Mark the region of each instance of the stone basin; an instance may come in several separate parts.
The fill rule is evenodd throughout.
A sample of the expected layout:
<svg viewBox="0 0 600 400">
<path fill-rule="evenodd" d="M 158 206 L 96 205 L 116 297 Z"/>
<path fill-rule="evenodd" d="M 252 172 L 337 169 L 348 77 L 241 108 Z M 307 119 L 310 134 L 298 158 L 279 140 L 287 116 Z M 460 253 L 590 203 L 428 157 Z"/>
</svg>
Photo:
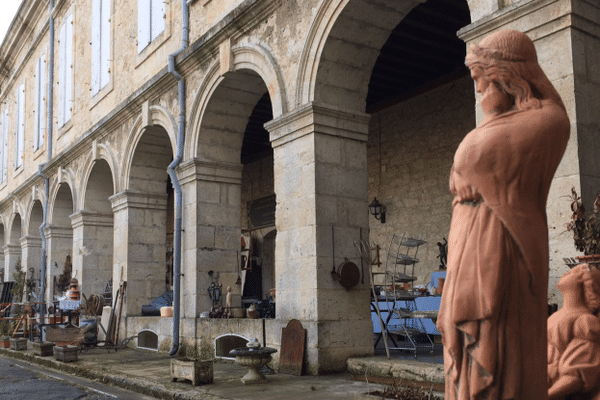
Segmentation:
<svg viewBox="0 0 600 400">
<path fill-rule="evenodd" d="M 245 384 L 249 384 L 268 383 L 267 379 L 260 371 L 261 368 L 272 360 L 271 354 L 272 354 L 278 351 L 276 349 L 265 347 L 258 348 L 242 348 L 234 349 L 229 352 L 230 356 L 235 356 L 235 360 L 236 364 L 249 368 L 249 372 L 245 376 L 241 378 L 241 382 Z"/>
</svg>

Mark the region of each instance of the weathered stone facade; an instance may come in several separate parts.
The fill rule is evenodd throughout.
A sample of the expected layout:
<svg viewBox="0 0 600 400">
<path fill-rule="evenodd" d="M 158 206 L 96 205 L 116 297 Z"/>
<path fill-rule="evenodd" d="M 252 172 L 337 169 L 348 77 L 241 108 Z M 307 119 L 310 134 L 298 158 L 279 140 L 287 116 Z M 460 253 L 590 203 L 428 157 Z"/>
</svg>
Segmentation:
<svg viewBox="0 0 600 400">
<path fill-rule="evenodd" d="M 273 267 L 262 289 L 277 288 L 277 317 L 266 325 L 267 346 L 280 348 L 281 330 L 290 319 L 299 319 L 307 331 L 307 372 L 315 374 L 344 368 L 347 357 L 372 354 L 368 275 L 348 292 L 331 277 L 332 265 L 339 265 L 345 258 L 361 264 L 352 241 L 368 238 L 385 248 L 393 232 L 406 232 L 429 241 L 417 273 L 422 284 L 438 266 L 436 242 L 447 236 L 451 214 L 448 175 L 455 147 L 478 120 L 477 97 L 465 73 L 374 111 L 365 112 L 369 86 L 380 51 L 391 33 L 422 0 L 391 1 L 377 0 L 189 0 L 164 2 L 164 27 L 143 51 L 138 49 L 138 0 L 25 0 L 0 49 L 0 113 L 6 112 L 6 177 L 0 185 L 0 238 L 5 281 L 11 278 L 17 260 L 39 277 L 44 249 L 46 254 L 46 299 L 51 300 L 53 284 L 69 255 L 84 294 L 100 293 L 109 279 L 129 283 L 121 329 L 131 336 L 143 329 L 156 331 L 165 351 L 172 341 L 172 320 L 141 317 L 141 307 L 171 287 L 168 266 L 175 251 L 181 256 L 181 343 L 188 352 L 209 353 L 216 337 L 228 332 L 261 337 L 262 327 L 251 321 L 210 323 L 197 318 L 210 308 L 208 271 L 219 271 L 224 287 L 232 285 L 236 294 L 241 230 L 248 228 L 248 203 L 276 195 L 275 224 L 256 231 L 257 241 L 271 250 L 262 255 Z M 600 7 L 591 0 L 456 0 L 469 9 L 471 20 L 457 34 L 468 46 L 499 28 L 524 30 L 535 42 L 541 64 L 565 101 L 572 125 L 571 142 L 552 187 L 548 208 L 551 256 L 550 301 L 557 301 L 556 280 L 565 270 L 562 258 L 576 255 L 569 235 L 563 233 L 569 214 L 567 195 L 573 185 L 588 203 L 599 190 L 598 153 L 600 62 Z M 256 115 L 255 108 L 267 96 L 270 115 L 263 122 L 269 134 L 270 151 L 242 162 L 249 122 Z M 54 77 L 44 88 L 45 97 L 43 145 L 35 149 L 36 63 L 41 58 Z M 107 68 L 101 80 L 95 74 L 94 6 L 110 11 L 101 29 L 110 38 L 99 57 Z M 182 190 L 182 232 L 175 230 L 177 201 L 167 170 L 180 148 L 182 157 L 175 171 Z M 24 148 L 21 166 L 16 167 L 18 92 L 24 84 Z M 388 222 L 382 225 L 367 214 L 367 205 L 375 195 L 386 205 Z M 66 23 L 72 27 L 71 63 L 62 56 L 61 32 Z M 189 42 L 182 41 L 185 10 L 189 13 Z M 428 22 L 434 34 L 448 34 L 435 29 L 437 13 Z"/>
</svg>

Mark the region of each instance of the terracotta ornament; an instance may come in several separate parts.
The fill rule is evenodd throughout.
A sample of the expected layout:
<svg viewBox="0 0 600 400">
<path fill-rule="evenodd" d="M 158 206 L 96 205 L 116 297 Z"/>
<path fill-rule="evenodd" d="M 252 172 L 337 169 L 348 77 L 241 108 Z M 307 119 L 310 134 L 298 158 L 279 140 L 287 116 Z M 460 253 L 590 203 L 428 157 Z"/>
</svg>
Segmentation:
<svg viewBox="0 0 600 400">
<path fill-rule="evenodd" d="M 548 396 L 549 400 L 568 399 L 588 400 L 600 399 L 600 321 L 597 314 L 600 309 L 600 271 L 586 264 L 582 264 L 575 267 L 563 275 L 558 284 L 559 289 L 563 295 L 563 307 L 548 319 Z"/>
<path fill-rule="evenodd" d="M 547 294 L 549 256 L 546 203 L 551 182 L 568 143 L 570 124 L 560 97 L 539 66 L 533 42 L 524 34 L 516 31 L 500 31 L 489 36 L 478 45 L 473 45 L 465 60 L 479 94 L 484 118 L 478 127 L 466 135 L 456 151 L 450 177 L 450 190 L 454 195 L 452 220 L 449 237 L 447 273 L 437 325 L 443 339 L 446 382 L 445 399 L 509 399 L 538 400 L 547 398 L 546 374 Z"/>
</svg>

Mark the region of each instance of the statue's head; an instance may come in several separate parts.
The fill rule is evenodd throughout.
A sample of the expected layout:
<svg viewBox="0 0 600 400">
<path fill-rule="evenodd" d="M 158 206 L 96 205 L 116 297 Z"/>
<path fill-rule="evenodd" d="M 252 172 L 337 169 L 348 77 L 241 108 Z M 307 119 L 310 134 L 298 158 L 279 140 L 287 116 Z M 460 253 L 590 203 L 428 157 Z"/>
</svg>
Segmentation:
<svg viewBox="0 0 600 400">
<path fill-rule="evenodd" d="M 479 45 L 473 44 L 466 58 L 465 63 L 473 72 L 479 70 L 489 82 L 493 83 L 509 96 L 516 110 L 524 110 L 541 107 L 541 100 L 550 99 L 565 108 L 558 94 L 538 64 L 537 54 L 532 40 L 526 35 L 520 32 L 512 30 L 505 30 L 494 33 L 482 40 Z"/>
<path fill-rule="evenodd" d="M 581 297 L 587 307 L 592 313 L 597 314 L 600 309 L 600 270 L 587 264 L 581 264 L 574 267 L 562 276 L 558 284 L 558 288 L 564 294 L 566 291 L 573 290 L 582 291 L 582 296 Z"/>
</svg>

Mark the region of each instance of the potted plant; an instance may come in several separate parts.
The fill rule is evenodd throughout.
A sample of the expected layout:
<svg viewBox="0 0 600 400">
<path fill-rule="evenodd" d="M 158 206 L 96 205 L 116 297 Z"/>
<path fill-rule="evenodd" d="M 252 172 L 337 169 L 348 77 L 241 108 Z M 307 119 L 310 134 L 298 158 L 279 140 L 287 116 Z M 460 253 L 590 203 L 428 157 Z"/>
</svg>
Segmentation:
<svg viewBox="0 0 600 400">
<path fill-rule="evenodd" d="M 593 211 L 587 215 L 585 208 L 580 197 L 573 187 L 571 190 L 571 209 L 572 213 L 571 220 L 567 225 L 567 231 L 573 232 L 574 245 L 577 250 L 583 252 L 585 256 L 575 257 L 581 262 L 600 262 L 600 225 L 598 222 L 598 214 L 600 211 L 600 194 L 594 201 Z"/>
<path fill-rule="evenodd" d="M 8 337 L 9 331 L 9 323 L 7 320 L 4 320 L 0 321 L 0 343 L 1 347 L 5 348 L 9 348 L 10 344 L 9 335 Z"/>
</svg>

